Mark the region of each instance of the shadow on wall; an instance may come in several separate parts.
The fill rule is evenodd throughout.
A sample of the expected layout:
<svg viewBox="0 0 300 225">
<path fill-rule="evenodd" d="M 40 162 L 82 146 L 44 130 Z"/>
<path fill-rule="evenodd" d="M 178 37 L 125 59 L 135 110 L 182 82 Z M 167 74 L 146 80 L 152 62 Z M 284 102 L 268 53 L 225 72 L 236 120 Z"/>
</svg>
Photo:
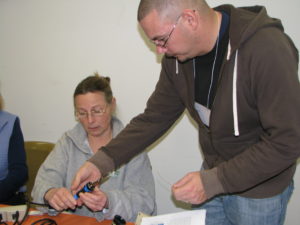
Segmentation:
<svg viewBox="0 0 300 225">
<path fill-rule="evenodd" d="M 147 148 L 146 152 L 148 152 L 148 153 L 156 148 L 163 140 L 169 136 L 169 135 L 174 129 L 182 120 L 185 115 L 187 116 L 190 123 L 192 123 L 193 127 L 197 130 L 197 126 L 196 123 L 191 117 L 187 111 L 186 109 L 182 114 L 177 120 L 169 129 L 165 134 L 164 134 L 156 141 Z M 165 179 L 160 176 L 158 172 L 157 178 L 158 176 L 158 180 L 163 180 L 162 183 L 163 183 L 162 186 L 167 183 L 167 186 L 169 187 L 165 188 L 164 187 L 162 188 L 167 190 L 167 191 L 170 195 L 170 199 L 175 207 L 178 208 L 185 210 L 191 210 L 192 208 L 191 204 L 176 200 L 170 191 L 171 191 L 170 188 L 171 184 L 168 183 L 170 182 L 165 181 Z M 201 155 L 201 157 L 203 157 L 202 154 L 199 147 L 199 152 Z"/>
<path fill-rule="evenodd" d="M 145 34 L 143 30 L 140 26 L 141 25 L 137 24 L 137 28 L 138 32 L 143 40 L 145 44 L 149 49 L 149 50 L 155 54 L 156 58 L 156 62 L 160 64 L 162 60 L 163 56 L 163 54 L 158 54 L 156 51 L 156 46 L 152 43 L 151 42 L 147 36 Z"/>
</svg>

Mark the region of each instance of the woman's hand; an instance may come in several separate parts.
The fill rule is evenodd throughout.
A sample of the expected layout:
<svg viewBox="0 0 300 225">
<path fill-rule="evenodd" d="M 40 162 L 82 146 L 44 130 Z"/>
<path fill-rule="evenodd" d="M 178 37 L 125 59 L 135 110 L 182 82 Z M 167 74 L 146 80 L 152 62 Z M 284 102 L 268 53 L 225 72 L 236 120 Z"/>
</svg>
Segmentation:
<svg viewBox="0 0 300 225">
<path fill-rule="evenodd" d="M 51 188 L 51 189 L 47 191 L 44 197 L 45 199 L 55 210 L 60 211 L 68 209 L 68 208 L 75 209 L 77 202 L 69 190 L 65 188 Z"/>
<path fill-rule="evenodd" d="M 86 206 L 93 211 L 100 211 L 104 209 L 104 208 L 108 208 L 108 199 L 106 194 L 99 189 L 99 187 L 95 187 L 94 191 L 90 192 L 82 193 L 79 194 L 80 199 L 85 206 Z"/>
</svg>

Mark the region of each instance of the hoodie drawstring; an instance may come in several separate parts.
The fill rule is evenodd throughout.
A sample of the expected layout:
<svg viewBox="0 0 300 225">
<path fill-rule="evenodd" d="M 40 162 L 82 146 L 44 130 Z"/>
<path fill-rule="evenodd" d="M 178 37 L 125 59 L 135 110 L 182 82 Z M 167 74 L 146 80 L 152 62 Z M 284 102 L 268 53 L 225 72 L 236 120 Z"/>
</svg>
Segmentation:
<svg viewBox="0 0 300 225">
<path fill-rule="evenodd" d="M 233 108 L 234 130 L 234 134 L 235 136 L 239 136 L 240 135 L 239 131 L 238 120 L 237 103 L 237 74 L 238 56 L 238 51 L 237 49 L 235 56 L 234 68 L 233 75 L 233 88 L 232 92 Z M 229 60 L 230 59 L 231 49 L 230 41 L 229 40 L 227 55 L 227 60 Z"/>
<path fill-rule="evenodd" d="M 234 134 L 235 136 L 239 136 L 238 116 L 237 107 L 237 73 L 238 55 L 238 51 L 237 49 L 235 56 L 234 70 L 233 75 L 233 89 L 232 93 L 233 101 L 233 108 L 234 126 Z"/>
<path fill-rule="evenodd" d="M 233 87 L 232 94 L 233 108 L 234 130 L 234 134 L 235 136 L 239 136 L 240 135 L 238 121 L 237 102 L 237 74 L 238 56 L 238 50 L 236 50 L 235 57 L 234 67 L 233 76 Z M 227 55 L 227 60 L 229 60 L 230 59 L 231 49 L 230 41 L 229 40 Z M 176 58 L 176 75 L 178 75 L 178 61 Z M 194 72 L 194 78 L 195 76 L 195 60 L 193 60 Z"/>
</svg>

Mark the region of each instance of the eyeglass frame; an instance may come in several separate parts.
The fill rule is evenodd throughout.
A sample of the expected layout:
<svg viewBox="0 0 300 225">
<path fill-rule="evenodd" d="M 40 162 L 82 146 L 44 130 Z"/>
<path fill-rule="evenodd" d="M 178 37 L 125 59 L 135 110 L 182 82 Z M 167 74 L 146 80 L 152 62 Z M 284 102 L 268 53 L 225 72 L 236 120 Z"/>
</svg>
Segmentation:
<svg viewBox="0 0 300 225">
<path fill-rule="evenodd" d="M 180 15 L 176 20 L 176 21 L 173 25 L 171 30 L 167 36 L 163 38 L 152 40 L 151 40 L 153 44 L 154 44 L 159 47 L 164 48 L 166 48 L 166 46 L 170 38 L 178 23 L 180 18 L 181 18 L 182 15 Z M 160 42 L 164 42 L 162 44 L 158 43 Z"/>
<path fill-rule="evenodd" d="M 87 116 L 95 117 L 99 117 L 103 116 L 106 112 L 107 110 L 107 106 L 108 106 L 106 103 L 105 107 L 98 110 L 97 109 L 93 109 L 90 111 L 88 112 L 86 111 L 85 110 L 83 114 L 82 112 L 80 116 L 80 112 L 77 110 L 75 110 L 75 115 L 77 119 L 86 119 L 89 117 Z"/>
</svg>

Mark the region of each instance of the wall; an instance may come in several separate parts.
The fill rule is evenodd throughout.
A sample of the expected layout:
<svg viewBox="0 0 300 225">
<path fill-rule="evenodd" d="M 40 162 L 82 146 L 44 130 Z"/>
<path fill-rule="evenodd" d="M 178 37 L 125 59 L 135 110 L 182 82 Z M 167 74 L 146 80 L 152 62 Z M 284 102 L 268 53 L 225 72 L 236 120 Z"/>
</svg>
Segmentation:
<svg viewBox="0 0 300 225">
<path fill-rule="evenodd" d="M 136 15 L 139 0 L 111 0 L 107 1 L 89 0 L 0 0 L 0 89 L 6 101 L 6 109 L 20 116 L 24 135 L 26 140 L 42 140 L 56 142 L 63 132 L 72 127 L 75 123 L 73 114 L 72 99 L 73 90 L 78 82 L 95 71 L 111 77 L 114 94 L 117 98 L 118 108 L 117 114 L 124 123 L 143 110 L 147 99 L 152 92 L 159 75 L 161 56 L 156 55 L 154 47 L 147 39 L 137 24 Z M 171 132 L 151 147 L 150 155 L 156 182 L 158 207 L 159 213 L 179 211 L 187 205 L 174 204 L 170 195 L 170 186 L 188 172 L 199 169 L 202 158 L 199 150 L 196 130 L 187 115 L 183 115 Z M 300 47 L 300 38 L 298 26 L 300 16 L 298 12 L 300 5 L 299 0 L 289 0 L 284 2 L 277 0 L 211 1 L 212 5 L 227 3 L 238 5 L 248 5 L 261 4 L 267 6 L 270 15 L 281 18 L 287 32 L 295 42 L 296 46 Z M 295 177 L 296 189 L 289 205 L 286 224 L 291 225 L 300 220 L 297 204 L 300 195 L 299 180 L 299 171 Z"/>
</svg>

